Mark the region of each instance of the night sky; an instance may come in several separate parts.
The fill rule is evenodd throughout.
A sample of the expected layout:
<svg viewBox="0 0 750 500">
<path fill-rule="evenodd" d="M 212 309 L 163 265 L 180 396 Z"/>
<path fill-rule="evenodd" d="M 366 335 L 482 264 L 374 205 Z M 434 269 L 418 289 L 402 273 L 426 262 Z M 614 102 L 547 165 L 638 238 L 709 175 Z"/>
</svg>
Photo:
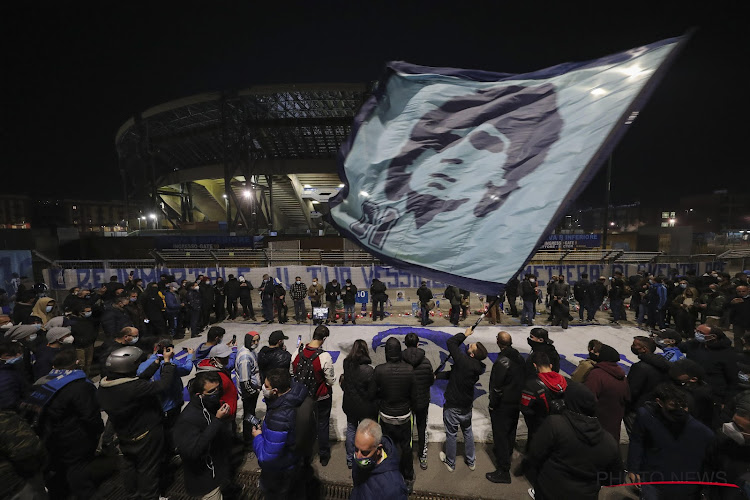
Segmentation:
<svg viewBox="0 0 750 500">
<path fill-rule="evenodd" d="M 309 82 L 360 82 L 377 80 L 387 60 L 402 60 L 421 65 L 462 67 L 514 73 L 528 72 L 571 60 L 592 59 L 698 29 L 614 153 L 613 203 L 675 201 L 682 195 L 723 188 L 746 189 L 748 179 L 745 151 L 750 103 L 746 93 L 750 48 L 745 31 L 747 20 L 738 9 L 707 7 L 695 11 L 683 7 L 697 3 L 626 2 L 556 2 L 552 8 L 541 2 L 455 1 L 445 2 L 249 2 L 189 2 L 10 2 L 3 7 L 2 22 L 5 44 L 3 127 L 4 151 L 0 192 L 98 199 L 121 196 L 113 135 L 132 114 L 163 102 L 202 92 L 242 88 L 257 84 Z M 603 204 L 605 184 L 603 170 L 577 202 L 579 206 Z"/>
</svg>

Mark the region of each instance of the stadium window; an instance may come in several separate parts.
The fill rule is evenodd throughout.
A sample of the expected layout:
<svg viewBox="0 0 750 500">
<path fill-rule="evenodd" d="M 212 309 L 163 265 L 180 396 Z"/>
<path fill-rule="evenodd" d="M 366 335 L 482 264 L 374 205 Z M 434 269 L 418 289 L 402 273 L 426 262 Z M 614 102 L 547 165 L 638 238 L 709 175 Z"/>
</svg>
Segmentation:
<svg viewBox="0 0 750 500">
<path fill-rule="evenodd" d="M 664 219 L 669 218 L 669 212 L 662 212 L 662 216 L 660 216 Z"/>
</svg>

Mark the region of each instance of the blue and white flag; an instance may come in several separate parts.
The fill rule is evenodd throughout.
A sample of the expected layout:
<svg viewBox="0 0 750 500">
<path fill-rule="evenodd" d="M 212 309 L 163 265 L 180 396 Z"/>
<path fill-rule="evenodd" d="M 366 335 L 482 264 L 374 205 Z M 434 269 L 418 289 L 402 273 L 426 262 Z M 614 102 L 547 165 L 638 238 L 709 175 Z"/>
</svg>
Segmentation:
<svg viewBox="0 0 750 500">
<path fill-rule="evenodd" d="M 351 135 L 339 152 L 339 168 L 344 187 L 330 202 L 330 220 L 339 231 L 385 262 L 420 275 L 476 291 L 495 294 L 521 270 L 554 227 L 568 205 L 580 193 L 632 121 L 685 37 L 666 40 L 585 63 L 567 63 L 528 74 L 514 75 L 457 69 L 420 67 L 402 62 L 392 62 L 378 89 L 357 114 Z"/>
</svg>

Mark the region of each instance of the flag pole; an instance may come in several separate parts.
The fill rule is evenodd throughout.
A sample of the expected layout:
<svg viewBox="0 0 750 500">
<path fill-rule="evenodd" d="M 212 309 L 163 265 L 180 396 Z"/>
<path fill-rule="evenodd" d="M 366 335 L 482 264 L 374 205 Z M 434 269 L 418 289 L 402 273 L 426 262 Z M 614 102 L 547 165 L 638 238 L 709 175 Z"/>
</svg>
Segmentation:
<svg viewBox="0 0 750 500">
<path fill-rule="evenodd" d="M 605 250 L 607 246 L 607 241 L 609 222 L 609 210 L 611 191 L 611 184 L 612 162 L 612 154 L 610 154 L 608 162 L 606 180 L 606 193 L 604 215 L 603 227 L 602 234 L 602 249 Z"/>
</svg>

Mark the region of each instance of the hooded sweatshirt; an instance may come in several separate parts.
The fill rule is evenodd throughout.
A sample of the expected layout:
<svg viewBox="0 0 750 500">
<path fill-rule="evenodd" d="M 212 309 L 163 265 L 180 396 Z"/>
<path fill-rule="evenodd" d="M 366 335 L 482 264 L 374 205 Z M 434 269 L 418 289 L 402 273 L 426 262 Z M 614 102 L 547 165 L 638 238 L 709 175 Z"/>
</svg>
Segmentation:
<svg viewBox="0 0 750 500">
<path fill-rule="evenodd" d="M 596 416 L 604 429 L 612 435 L 619 444 L 621 424 L 625 412 L 625 408 L 630 399 L 630 391 L 625 372 L 617 363 L 619 356 L 616 350 L 607 345 L 603 345 L 599 354 L 599 361 L 589 373 L 584 383 L 591 391 L 596 398 Z"/>
<path fill-rule="evenodd" d="M 46 307 L 50 302 L 55 300 L 50 297 L 40 297 L 37 301 L 32 310 L 31 316 L 36 316 L 42 319 L 42 323 L 45 324 L 57 315 L 52 311 L 46 313 Z"/>
<path fill-rule="evenodd" d="M 196 366 L 197 372 L 206 371 L 217 371 L 222 381 L 222 389 L 223 393 L 220 402 L 225 403 L 229 406 L 231 415 L 234 417 L 236 415 L 238 400 L 238 392 L 234 383 L 226 372 L 218 368 L 213 364 L 211 359 L 204 359 Z"/>
<path fill-rule="evenodd" d="M 521 395 L 521 404 L 520 408 L 529 430 L 529 442 L 531 437 L 541 425 L 546 417 L 551 413 L 560 413 L 562 407 L 564 393 L 568 385 L 567 380 L 558 373 L 554 372 L 538 373 L 536 378 L 527 380 Z"/>
</svg>

